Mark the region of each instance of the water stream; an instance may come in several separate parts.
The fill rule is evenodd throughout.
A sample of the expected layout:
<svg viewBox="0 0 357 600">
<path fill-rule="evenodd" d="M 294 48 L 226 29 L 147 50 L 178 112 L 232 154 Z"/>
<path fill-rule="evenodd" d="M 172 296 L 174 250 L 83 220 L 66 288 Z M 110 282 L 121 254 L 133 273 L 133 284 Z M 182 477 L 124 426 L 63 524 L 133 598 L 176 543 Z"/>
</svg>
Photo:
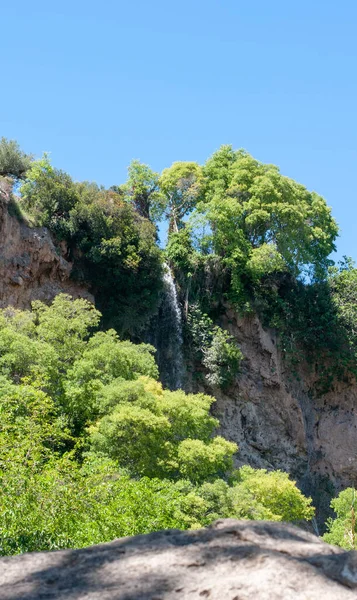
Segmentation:
<svg viewBox="0 0 357 600">
<path fill-rule="evenodd" d="M 183 342 L 182 327 L 182 315 L 174 279 L 171 270 L 166 264 L 163 279 L 163 286 L 162 297 L 157 318 L 151 333 L 149 341 L 156 347 L 157 351 L 156 358 L 158 363 L 161 381 L 165 387 L 175 391 L 183 386 L 184 372 Z"/>
</svg>

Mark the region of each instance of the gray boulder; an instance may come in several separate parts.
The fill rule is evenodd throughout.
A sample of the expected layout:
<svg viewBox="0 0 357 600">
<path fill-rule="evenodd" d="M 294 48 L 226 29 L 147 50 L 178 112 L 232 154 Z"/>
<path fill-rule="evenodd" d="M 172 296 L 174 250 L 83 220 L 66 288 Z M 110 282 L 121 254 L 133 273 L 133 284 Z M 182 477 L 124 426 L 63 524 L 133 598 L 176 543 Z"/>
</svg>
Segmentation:
<svg viewBox="0 0 357 600">
<path fill-rule="evenodd" d="M 338 600 L 357 599 L 357 552 L 346 552 L 339 548 L 328 545 L 313 535 L 291 525 L 271 522 L 219 520 L 211 528 L 185 532 L 172 530 L 119 539 L 112 542 L 79 550 L 33 553 L 0 559 L 0 600 L 171 600 L 175 599 L 246 600 Z"/>
</svg>

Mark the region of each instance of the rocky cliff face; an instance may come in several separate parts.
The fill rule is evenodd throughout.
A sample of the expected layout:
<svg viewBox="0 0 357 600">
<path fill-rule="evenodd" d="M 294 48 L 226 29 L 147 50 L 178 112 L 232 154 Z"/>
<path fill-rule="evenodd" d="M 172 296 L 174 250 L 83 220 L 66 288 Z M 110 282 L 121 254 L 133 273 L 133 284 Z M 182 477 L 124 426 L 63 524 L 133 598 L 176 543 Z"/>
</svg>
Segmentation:
<svg viewBox="0 0 357 600">
<path fill-rule="evenodd" d="M 213 409 L 220 421 L 222 434 L 239 445 L 238 463 L 248 463 L 254 467 L 287 470 L 296 478 L 302 490 L 313 497 L 318 510 L 320 526 L 324 521 L 328 513 L 331 496 L 342 488 L 357 484 L 357 385 L 355 381 L 345 382 L 336 382 L 330 392 L 318 398 L 314 397 L 316 378 L 314 365 L 301 365 L 299 376 L 293 376 L 285 364 L 279 346 L 276 332 L 264 330 L 257 317 L 239 318 L 232 310 L 228 310 L 223 324 L 237 340 L 245 357 L 242 366 L 242 371 L 235 384 L 226 395 L 219 390 L 211 390 L 217 399 Z"/>
<path fill-rule="evenodd" d="M 0 559 L 0 600 L 162 600 L 207 598 L 213 600 L 321 600 L 346 600 L 356 598 L 357 578 L 357 552 L 347 552 L 324 543 L 316 537 L 290 525 L 272 522 L 221 520 L 208 529 L 192 531 L 171 530 L 116 540 L 110 543 L 80 550 L 34 553 Z"/>
<path fill-rule="evenodd" d="M 46 228 L 31 228 L 21 222 L 16 217 L 9 215 L 8 208 L 10 199 L 9 194 L 3 183 L 0 192 L 0 308 L 10 305 L 20 308 L 29 308 L 31 301 L 38 299 L 47 302 L 51 300 L 60 292 L 68 293 L 75 297 L 85 297 L 93 301 L 91 294 L 84 288 L 70 280 L 72 265 L 65 257 L 65 248 L 59 249 L 55 246 L 50 234 Z"/>
<path fill-rule="evenodd" d="M 248 463 L 256 467 L 288 470 L 296 479 L 303 491 L 313 497 L 322 525 L 328 512 L 331 496 L 341 488 L 357 483 L 357 382 L 337 382 L 329 393 L 319 398 L 313 397 L 315 378 L 313 365 L 301 365 L 299 378 L 294 377 L 286 366 L 280 351 L 276 331 L 265 331 L 256 317 L 241 319 L 229 308 L 222 324 L 236 337 L 244 355 L 242 371 L 235 384 L 226 395 L 218 389 L 209 390 L 217 399 L 213 410 L 220 419 L 222 435 L 239 444 L 238 464 Z M 46 228 L 30 228 L 8 213 L 9 192 L 2 187 L 0 191 L 0 308 L 9 305 L 28 309 L 32 300 L 38 299 L 47 302 L 61 292 L 94 300 L 90 293 L 70 279 L 72 264 L 66 258 L 66 248 L 57 248 Z M 191 384 L 191 391 L 197 391 L 196 385 Z"/>
</svg>

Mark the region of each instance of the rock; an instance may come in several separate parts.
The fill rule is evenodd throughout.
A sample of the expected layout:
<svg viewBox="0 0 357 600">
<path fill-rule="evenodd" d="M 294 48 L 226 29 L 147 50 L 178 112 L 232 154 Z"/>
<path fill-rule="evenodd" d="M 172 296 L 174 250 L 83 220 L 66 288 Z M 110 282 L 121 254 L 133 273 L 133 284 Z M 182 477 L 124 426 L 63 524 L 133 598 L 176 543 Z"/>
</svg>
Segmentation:
<svg viewBox="0 0 357 600">
<path fill-rule="evenodd" d="M 8 211 L 8 205 L 10 201 L 10 192 L 6 193 L 0 186 L 0 308 L 11 305 L 17 308 L 29 308 L 33 300 L 51 301 L 58 293 L 65 292 L 75 297 L 84 297 L 94 302 L 94 298 L 87 289 L 71 280 L 72 263 L 65 259 L 67 249 L 63 242 L 60 247 L 56 247 L 49 231 L 42 227 L 30 227 L 18 220 L 15 216 L 11 216 Z"/>
<path fill-rule="evenodd" d="M 305 494 L 312 497 L 317 510 L 317 524 L 321 533 L 326 518 L 331 515 L 329 508 L 331 498 L 346 487 L 355 486 L 357 482 L 357 456 L 354 451 L 357 441 L 357 384 L 353 377 L 348 381 L 334 381 L 331 391 L 317 398 L 314 392 L 318 375 L 314 364 L 308 365 L 301 361 L 296 367 L 297 373 L 293 374 L 286 364 L 276 331 L 264 329 L 256 315 L 241 317 L 228 305 L 221 324 L 236 339 L 244 357 L 241 370 L 234 384 L 224 393 L 219 389 L 204 388 L 193 380 L 188 387 L 189 391 L 204 391 L 217 397 L 213 407 L 214 414 L 220 421 L 220 435 L 238 444 L 239 452 L 236 457 L 236 467 L 247 463 L 256 468 L 279 469 L 289 472 Z"/>
<path fill-rule="evenodd" d="M 110 543 L 84 549 L 42 553 L 33 553 L 0 559 L 0 600 L 171 600 L 175 599 L 248 600 L 351 600 L 357 598 L 357 552 L 350 552 L 325 544 L 318 538 L 291 525 L 273 522 L 219 520 L 211 528 L 186 532 L 172 530 L 119 539 Z"/>
</svg>

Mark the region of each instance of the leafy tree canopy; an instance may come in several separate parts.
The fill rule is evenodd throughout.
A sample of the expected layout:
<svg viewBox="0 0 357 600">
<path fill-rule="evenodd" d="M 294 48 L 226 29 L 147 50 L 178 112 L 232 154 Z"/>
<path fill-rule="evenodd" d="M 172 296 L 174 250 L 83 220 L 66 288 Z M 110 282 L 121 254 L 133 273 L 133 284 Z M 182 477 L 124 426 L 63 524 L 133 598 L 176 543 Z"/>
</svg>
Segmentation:
<svg viewBox="0 0 357 600">
<path fill-rule="evenodd" d="M 149 166 L 144 164 L 137 160 L 133 160 L 128 167 L 128 179 L 126 183 L 119 188 L 123 191 L 126 200 L 132 203 L 140 216 L 154 221 L 161 220 L 165 206 L 165 199 L 159 187 L 159 174 L 151 170 Z"/>
<path fill-rule="evenodd" d="M 327 543 L 336 544 L 348 550 L 357 549 L 357 532 L 356 515 L 357 503 L 356 492 L 354 488 L 348 488 L 340 492 L 338 496 L 331 501 L 331 507 L 334 511 L 336 515 L 335 519 L 329 519 L 327 523 L 328 531 L 324 534 L 323 538 Z"/>
<path fill-rule="evenodd" d="M 20 188 L 22 203 L 25 209 L 31 216 L 34 220 L 36 224 L 47 227 L 57 235 L 59 239 L 65 239 L 69 233 L 69 217 L 71 209 L 73 209 L 78 199 L 75 186 L 72 180 L 68 174 L 53 167 L 50 162 L 47 154 L 40 159 L 32 162 L 31 167 L 27 170 L 25 179 Z"/>
<path fill-rule="evenodd" d="M 30 155 L 24 153 L 19 146 L 19 144 L 14 140 L 9 140 L 3 137 L 0 140 L 0 176 L 4 177 L 9 176 L 15 179 L 20 179 L 24 178 L 26 173 L 30 167 L 32 158 Z"/>
<path fill-rule="evenodd" d="M 35 301 L 32 312 L 3 309 L 0 315 L 0 554 L 84 546 L 119 537 L 169 527 L 186 528 L 207 525 L 217 516 L 237 516 L 241 518 L 310 519 L 313 513 L 308 499 L 304 498 L 286 474 L 274 474 L 245 468 L 234 474 L 233 456 L 237 450 L 237 445 L 215 434 L 218 421 L 209 413 L 213 398 L 204 394 L 186 394 L 180 390 L 173 392 L 164 389 L 157 380 L 158 374 L 152 347 L 120 340 L 116 331 L 96 331 L 101 314 L 86 300 L 72 300 L 69 296 L 59 295 L 50 306 Z"/>
<path fill-rule="evenodd" d="M 163 170 L 159 180 L 159 186 L 165 198 L 165 215 L 169 222 L 169 232 L 177 232 L 183 225 L 183 218 L 192 211 L 196 204 L 202 189 L 203 180 L 201 167 L 196 162 L 176 162 L 170 167 Z"/>
<path fill-rule="evenodd" d="M 205 190 L 198 209 L 207 216 L 211 226 L 214 251 L 221 255 L 235 267 L 244 268 L 249 261 L 253 261 L 253 271 L 264 271 L 268 273 L 273 270 L 285 268 L 298 276 L 306 267 L 311 266 L 315 275 L 319 276 L 324 273 L 329 263 L 328 256 L 335 248 L 334 244 L 338 231 L 337 225 L 331 215 L 331 211 L 322 197 L 313 192 L 309 192 L 304 186 L 282 175 L 276 166 L 261 163 L 243 150 L 234 151 L 231 146 L 222 146 L 204 165 Z"/>
</svg>

